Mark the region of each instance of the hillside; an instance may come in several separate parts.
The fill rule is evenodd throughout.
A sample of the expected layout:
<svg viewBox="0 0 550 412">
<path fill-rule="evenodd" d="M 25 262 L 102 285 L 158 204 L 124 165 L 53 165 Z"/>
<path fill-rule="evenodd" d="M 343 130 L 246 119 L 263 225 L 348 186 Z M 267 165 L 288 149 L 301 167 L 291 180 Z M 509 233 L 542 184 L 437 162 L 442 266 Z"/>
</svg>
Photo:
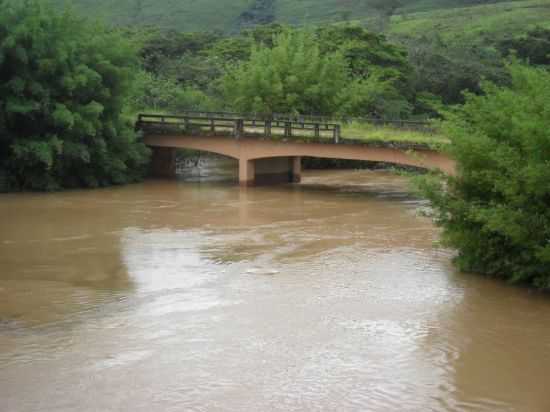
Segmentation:
<svg viewBox="0 0 550 412">
<path fill-rule="evenodd" d="M 454 41 L 473 42 L 483 40 L 491 40 L 505 37 L 524 32 L 536 26 L 550 28 L 550 0 L 529 0 L 527 1 L 512 1 L 495 4 L 456 8 L 452 10 L 433 10 L 429 12 L 419 12 L 393 17 L 389 31 L 391 35 L 417 37 L 437 33 L 445 39 Z"/>
<path fill-rule="evenodd" d="M 444 34 L 447 30 L 454 35 L 463 31 L 475 34 L 488 30 L 499 32 L 514 30 L 522 31 L 530 24 L 548 24 L 550 13 L 550 0 L 517 0 L 510 2 L 499 0 L 223 0 L 117 0 L 71 0 L 74 7 L 86 16 L 95 16 L 115 24 L 126 25 L 150 25 L 186 31 L 210 31 L 235 32 L 247 26 L 275 21 L 298 25 L 345 21 L 362 21 L 368 28 L 404 35 L 436 31 Z M 46 0 L 61 8 L 68 0 Z"/>
</svg>

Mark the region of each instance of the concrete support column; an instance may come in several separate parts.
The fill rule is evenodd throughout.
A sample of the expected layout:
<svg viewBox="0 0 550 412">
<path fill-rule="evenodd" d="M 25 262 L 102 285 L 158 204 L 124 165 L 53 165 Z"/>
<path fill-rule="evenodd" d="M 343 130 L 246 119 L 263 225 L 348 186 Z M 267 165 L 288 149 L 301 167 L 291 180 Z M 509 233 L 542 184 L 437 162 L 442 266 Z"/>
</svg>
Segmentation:
<svg viewBox="0 0 550 412">
<path fill-rule="evenodd" d="M 243 159 L 239 159 L 239 182 L 241 186 L 250 186 L 254 185 L 255 181 L 255 163 L 253 160 Z"/>
<path fill-rule="evenodd" d="M 300 183 L 301 181 L 302 165 L 301 161 L 301 157 L 293 157 L 292 160 L 292 175 L 291 173 L 292 178 L 292 182 L 296 183 Z"/>
<path fill-rule="evenodd" d="M 176 149 L 167 147 L 155 147 L 152 149 L 151 166 L 151 176 L 159 178 L 176 178 Z"/>
</svg>

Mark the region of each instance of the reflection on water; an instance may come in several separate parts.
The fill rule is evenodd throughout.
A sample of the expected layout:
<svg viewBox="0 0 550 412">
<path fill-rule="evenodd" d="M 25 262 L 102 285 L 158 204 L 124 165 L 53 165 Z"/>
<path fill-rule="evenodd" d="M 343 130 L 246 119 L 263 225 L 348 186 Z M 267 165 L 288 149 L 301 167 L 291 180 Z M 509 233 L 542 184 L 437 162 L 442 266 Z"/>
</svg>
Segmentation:
<svg viewBox="0 0 550 412">
<path fill-rule="evenodd" d="M 452 252 L 433 248 L 438 231 L 416 211 L 425 204 L 407 194 L 405 179 L 383 172 L 307 172 L 302 185 L 244 189 L 229 184 L 152 181 L 139 185 L 95 191 L 44 195 L 4 195 L 0 197 L 0 394 L 1 411 L 191 410 L 196 411 L 322 410 L 425 411 L 550 411 L 546 380 L 550 359 L 550 301 L 545 297 L 482 278 L 455 273 L 450 263 Z"/>
</svg>

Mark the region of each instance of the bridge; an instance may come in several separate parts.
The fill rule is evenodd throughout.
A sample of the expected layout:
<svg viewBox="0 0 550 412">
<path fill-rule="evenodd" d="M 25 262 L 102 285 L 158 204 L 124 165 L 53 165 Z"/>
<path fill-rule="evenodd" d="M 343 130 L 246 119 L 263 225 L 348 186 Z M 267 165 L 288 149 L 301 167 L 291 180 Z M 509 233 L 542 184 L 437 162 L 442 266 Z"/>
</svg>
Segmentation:
<svg viewBox="0 0 550 412">
<path fill-rule="evenodd" d="M 239 163 L 239 183 L 244 186 L 270 183 L 301 182 L 301 157 L 307 157 L 384 162 L 394 164 L 429 169 L 438 169 L 450 174 L 454 173 L 454 164 L 447 156 L 424 145 L 379 143 L 343 138 L 340 124 L 294 118 L 243 116 L 234 114 L 189 112 L 181 116 L 145 114 L 140 114 L 135 128 L 142 132 L 144 141 L 153 151 L 152 162 L 152 174 L 158 177 L 175 177 L 176 149 L 188 149 L 208 152 L 235 158 Z"/>
</svg>

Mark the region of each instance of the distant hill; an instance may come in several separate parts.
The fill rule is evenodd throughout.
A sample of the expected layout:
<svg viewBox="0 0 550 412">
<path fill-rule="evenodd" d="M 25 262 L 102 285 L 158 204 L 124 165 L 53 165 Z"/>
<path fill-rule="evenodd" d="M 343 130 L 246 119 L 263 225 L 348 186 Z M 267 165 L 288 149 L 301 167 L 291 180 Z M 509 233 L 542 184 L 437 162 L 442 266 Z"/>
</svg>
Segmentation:
<svg viewBox="0 0 550 412">
<path fill-rule="evenodd" d="M 97 17 L 118 25 L 149 25 L 186 31 L 217 31 L 231 33 L 251 25 L 278 22 L 298 25 L 348 21 L 358 21 L 372 29 L 398 35 L 411 35 L 416 36 L 429 33 L 470 38 L 497 33 L 501 35 L 524 31 L 534 25 L 550 26 L 550 0 L 517 0 L 513 1 L 491 0 L 116 0 L 45 0 L 59 7 L 72 3 L 75 9 L 87 16 Z"/>
<path fill-rule="evenodd" d="M 499 39 L 524 33 L 536 26 L 550 28 L 550 0 L 517 0 L 485 5 L 479 5 L 449 9 L 436 9 L 428 11 L 411 13 L 394 17 L 389 28 L 389 34 L 416 37 L 437 34 L 447 40 L 462 41 L 470 43 L 485 40 Z"/>
</svg>

